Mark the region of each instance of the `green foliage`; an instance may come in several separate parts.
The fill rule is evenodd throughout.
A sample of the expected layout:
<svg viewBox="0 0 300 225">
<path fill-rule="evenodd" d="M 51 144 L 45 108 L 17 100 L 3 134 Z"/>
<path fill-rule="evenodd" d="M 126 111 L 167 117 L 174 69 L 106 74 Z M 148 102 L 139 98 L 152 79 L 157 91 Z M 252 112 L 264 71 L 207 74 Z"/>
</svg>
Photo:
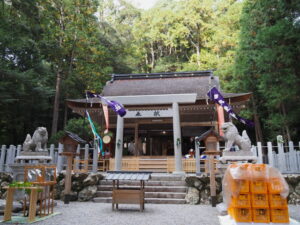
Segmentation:
<svg viewBox="0 0 300 225">
<path fill-rule="evenodd" d="M 11 183 L 10 182 L 9 187 L 11 187 L 24 188 L 28 187 L 32 187 L 33 185 L 33 184 L 29 182 L 25 182 L 15 181 Z"/>
<path fill-rule="evenodd" d="M 252 91 L 254 96 L 257 110 L 261 118 L 265 135 L 269 138 L 274 137 L 279 134 L 284 134 L 286 139 L 290 139 L 299 135 L 299 112 L 300 107 L 299 96 L 299 76 L 299 56 L 300 50 L 299 46 L 300 42 L 299 37 L 300 36 L 299 17 L 300 3 L 296 1 L 289 1 L 261 0 L 257 1 L 249 0 L 245 2 L 241 19 L 241 28 L 240 44 L 236 59 L 235 76 L 236 82 L 232 85 L 236 91 Z"/>
<path fill-rule="evenodd" d="M 58 143 L 58 140 L 66 133 L 63 131 L 69 131 L 76 134 L 83 139 L 89 142 L 93 140 L 94 137 L 88 121 L 86 118 L 74 118 L 69 120 L 68 120 L 67 124 L 64 129 L 56 133 L 56 135 L 52 136 L 49 142 L 52 143 Z M 98 133 L 99 135 L 100 133 L 100 126 L 94 122 L 95 127 Z"/>
</svg>

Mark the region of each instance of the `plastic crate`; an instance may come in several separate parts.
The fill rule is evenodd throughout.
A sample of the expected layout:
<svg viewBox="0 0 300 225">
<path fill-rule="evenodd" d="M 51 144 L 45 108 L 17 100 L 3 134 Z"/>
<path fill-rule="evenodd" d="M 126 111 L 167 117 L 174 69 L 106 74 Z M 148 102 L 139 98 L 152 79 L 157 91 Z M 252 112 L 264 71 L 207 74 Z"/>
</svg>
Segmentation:
<svg viewBox="0 0 300 225">
<path fill-rule="evenodd" d="M 250 207 L 232 207 L 232 215 L 231 215 L 233 219 L 237 222 L 252 222 L 252 211 Z"/>
<path fill-rule="evenodd" d="M 250 188 L 252 193 L 261 193 L 263 194 L 268 192 L 267 184 L 266 180 L 262 179 L 263 180 L 252 180 L 250 183 Z"/>
<path fill-rule="evenodd" d="M 261 207 L 265 208 L 269 207 L 268 194 L 260 194 L 262 193 L 257 194 L 253 193 L 255 194 L 251 194 L 251 199 L 252 207 Z"/>
<path fill-rule="evenodd" d="M 270 210 L 271 218 L 271 222 L 274 223 L 289 223 L 289 215 L 288 208 L 271 208 Z"/>
<path fill-rule="evenodd" d="M 258 223 L 270 223 L 270 213 L 269 208 L 265 207 L 266 208 L 252 208 L 252 210 L 253 222 Z"/>
<path fill-rule="evenodd" d="M 230 208 L 229 206 L 227 210 L 229 215 L 233 218 L 233 207 L 230 206 Z"/>
<path fill-rule="evenodd" d="M 286 208 L 287 206 L 287 199 L 280 196 L 282 195 L 279 194 L 269 194 L 269 203 L 271 208 Z"/>
<path fill-rule="evenodd" d="M 271 178 L 273 179 L 269 179 L 268 184 L 268 189 L 269 193 L 276 194 L 277 194 L 281 193 L 284 189 L 284 184 L 283 184 L 281 179 L 277 178 Z"/>
<path fill-rule="evenodd" d="M 249 193 L 250 191 L 250 186 L 249 188 L 250 182 L 248 180 L 236 179 L 232 180 L 232 182 L 231 189 L 233 193 Z"/>
<path fill-rule="evenodd" d="M 238 196 L 234 197 L 232 197 L 231 203 L 232 207 L 251 207 L 251 195 L 249 194 L 239 194 Z"/>
<path fill-rule="evenodd" d="M 267 177 L 267 169 L 266 164 L 252 164 L 251 167 L 249 167 L 252 179 L 263 179 Z"/>
</svg>

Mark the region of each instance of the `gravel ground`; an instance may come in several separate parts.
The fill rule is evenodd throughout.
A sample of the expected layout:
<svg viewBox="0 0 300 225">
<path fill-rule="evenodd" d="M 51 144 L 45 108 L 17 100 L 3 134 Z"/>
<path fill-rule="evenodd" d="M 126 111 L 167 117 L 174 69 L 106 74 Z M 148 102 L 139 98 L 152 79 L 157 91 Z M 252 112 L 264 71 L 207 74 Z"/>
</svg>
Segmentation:
<svg viewBox="0 0 300 225">
<path fill-rule="evenodd" d="M 114 225 L 219 225 L 218 214 L 216 209 L 206 205 L 174 205 L 152 204 L 145 204 L 145 212 L 139 212 L 139 205 L 119 205 L 119 211 L 112 211 L 111 204 L 106 203 L 80 202 L 71 202 L 68 206 L 59 201 L 57 207 L 55 207 L 55 212 L 60 212 L 61 214 L 40 222 L 33 223 L 37 225 Z M 300 206 L 294 206 L 290 205 L 289 208 L 290 214 L 293 219 L 300 221 Z"/>
</svg>

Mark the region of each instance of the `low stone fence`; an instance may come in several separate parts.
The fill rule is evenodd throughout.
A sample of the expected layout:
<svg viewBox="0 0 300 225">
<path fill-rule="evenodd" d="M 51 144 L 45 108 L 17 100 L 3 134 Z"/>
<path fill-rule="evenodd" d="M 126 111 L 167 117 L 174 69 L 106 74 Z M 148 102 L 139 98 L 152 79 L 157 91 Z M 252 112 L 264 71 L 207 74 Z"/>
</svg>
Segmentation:
<svg viewBox="0 0 300 225">
<path fill-rule="evenodd" d="M 198 176 L 190 176 L 185 179 L 186 183 L 188 187 L 188 191 L 185 198 L 188 204 L 210 204 L 210 191 L 209 182 L 210 184 L 209 176 L 202 174 L 204 175 Z M 284 175 L 285 179 L 287 182 L 289 186 L 289 190 L 288 203 L 291 204 L 300 204 L 300 175 L 298 174 L 296 175 Z M 216 177 L 217 202 L 219 203 L 223 201 L 222 190 L 222 180 L 221 176 Z"/>
</svg>

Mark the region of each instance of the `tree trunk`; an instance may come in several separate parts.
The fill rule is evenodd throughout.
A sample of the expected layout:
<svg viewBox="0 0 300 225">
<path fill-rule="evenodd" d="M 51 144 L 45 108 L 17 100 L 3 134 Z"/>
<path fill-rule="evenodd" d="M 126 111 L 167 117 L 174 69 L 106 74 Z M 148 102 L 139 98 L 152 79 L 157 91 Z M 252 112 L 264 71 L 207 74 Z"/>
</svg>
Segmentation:
<svg viewBox="0 0 300 225">
<path fill-rule="evenodd" d="M 290 131 L 288 125 L 286 121 L 287 115 L 286 116 L 286 111 L 284 103 L 282 103 L 281 106 L 282 113 L 284 118 L 284 128 L 286 132 L 286 134 L 288 141 L 291 141 Z"/>
<path fill-rule="evenodd" d="M 257 115 L 257 110 L 256 103 L 254 97 L 252 97 L 252 105 L 254 113 L 254 118 L 255 128 L 256 142 L 263 142 L 263 137 L 262 133 L 261 126 L 258 114 Z"/>
<path fill-rule="evenodd" d="M 57 132 L 58 119 L 59 107 L 60 90 L 61 80 L 61 73 L 58 69 L 56 79 L 56 88 L 54 104 L 53 114 L 52 127 L 51 132 L 51 136 L 55 135 Z"/>
<path fill-rule="evenodd" d="M 68 118 L 68 108 L 67 104 L 65 104 L 64 115 L 64 129 L 66 127 Z"/>
<path fill-rule="evenodd" d="M 198 46 L 200 45 L 196 46 L 197 58 L 197 64 L 200 69 L 200 63 L 201 65 L 200 58 L 200 46 Z"/>
<path fill-rule="evenodd" d="M 155 55 L 154 50 L 153 43 L 151 43 L 151 67 L 153 71 L 155 64 Z"/>
</svg>

